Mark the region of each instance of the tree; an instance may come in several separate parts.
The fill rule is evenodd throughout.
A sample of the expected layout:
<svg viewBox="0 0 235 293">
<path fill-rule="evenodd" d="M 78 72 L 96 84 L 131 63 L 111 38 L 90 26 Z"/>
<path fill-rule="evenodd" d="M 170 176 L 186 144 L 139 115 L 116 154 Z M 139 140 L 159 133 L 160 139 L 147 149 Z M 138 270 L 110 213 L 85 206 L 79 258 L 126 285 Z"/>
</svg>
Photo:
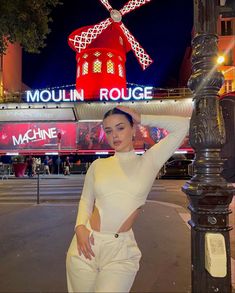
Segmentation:
<svg viewBox="0 0 235 293">
<path fill-rule="evenodd" d="M 61 4 L 60 0 L 0 0 L 0 54 L 4 54 L 6 51 L 8 43 L 13 43 L 17 42 L 23 47 L 25 51 L 33 53 L 39 53 L 41 48 L 45 47 L 45 43 L 46 37 L 50 31 L 49 24 L 52 20 L 50 16 L 51 10 L 59 4 Z"/>
</svg>

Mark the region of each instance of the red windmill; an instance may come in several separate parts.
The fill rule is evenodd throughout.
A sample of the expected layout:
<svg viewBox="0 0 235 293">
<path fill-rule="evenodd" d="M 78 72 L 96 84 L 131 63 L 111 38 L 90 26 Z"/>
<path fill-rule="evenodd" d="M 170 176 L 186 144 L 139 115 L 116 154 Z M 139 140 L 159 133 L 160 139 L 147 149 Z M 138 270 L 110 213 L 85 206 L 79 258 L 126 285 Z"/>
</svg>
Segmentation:
<svg viewBox="0 0 235 293">
<path fill-rule="evenodd" d="M 76 56 L 77 64 L 76 89 L 79 91 L 84 88 L 86 99 L 93 99 L 98 97 L 100 88 L 110 89 L 115 88 L 121 89 L 126 88 L 126 78 L 125 69 L 126 53 L 132 49 L 143 70 L 147 68 L 153 61 L 122 22 L 122 16 L 151 1 L 152 0 L 129 0 L 119 11 L 112 8 L 108 0 L 100 0 L 100 1 L 110 13 L 111 16 L 97 24 L 80 28 L 74 31 L 69 35 L 68 42 L 71 48 L 77 52 Z"/>
</svg>

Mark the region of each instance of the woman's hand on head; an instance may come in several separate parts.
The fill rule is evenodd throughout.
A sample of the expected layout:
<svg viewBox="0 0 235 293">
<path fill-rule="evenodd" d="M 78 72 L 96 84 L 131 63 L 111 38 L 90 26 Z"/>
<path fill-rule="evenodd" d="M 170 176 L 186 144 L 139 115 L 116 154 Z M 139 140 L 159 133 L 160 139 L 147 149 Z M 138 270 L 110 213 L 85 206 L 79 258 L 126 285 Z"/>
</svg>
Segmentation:
<svg viewBox="0 0 235 293">
<path fill-rule="evenodd" d="M 85 257 L 91 260 L 92 256 L 94 257 L 95 256 L 93 251 L 91 247 L 91 245 L 94 245 L 94 239 L 93 235 L 90 235 L 90 230 L 89 230 L 83 225 L 79 225 L 78 227 L 77 225 L 75 232 L 76 232 L 77 244 L 78 251 L 79 255 L 83 254 Z"/>
<path fill-rule="evenodd" d="M 133 119 L 136 123 L 140 123 L 141 121 L 141 115 L 135 110 L 126 106 L 119 105 L 115 107 L 119 109 L 122 111 L 127 113 L 131 115 Z"/>
</svg>

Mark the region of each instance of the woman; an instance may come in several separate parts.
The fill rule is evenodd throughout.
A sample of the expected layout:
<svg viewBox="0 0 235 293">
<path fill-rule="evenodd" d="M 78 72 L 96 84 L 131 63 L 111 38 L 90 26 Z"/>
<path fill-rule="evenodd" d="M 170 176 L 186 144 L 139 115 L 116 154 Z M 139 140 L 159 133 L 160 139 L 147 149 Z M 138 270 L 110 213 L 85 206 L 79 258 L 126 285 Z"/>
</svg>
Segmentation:
<svg viewBox="0 0 235 293">
<path fill-rule="evenodd" d="M 132 109 L 124 106 L 119 106 L 105 113 L 103 121 L 103 127 L 109 144 L 115 151 L 114 156 L 95 160 L 88 169 L 86 176 L 79 206 L 75 229 L 75 234 L 67 254 L 67 280 L 69 292 L 129 292 L 139 268 L 139 261 L 141 257 L 141 253 L 138 247 L 131 227 L 145 202 L 148 194 L 159 171 L 167 159 L 173 154 L 184 138 L 188 130 L 190 119 L 182 117 L 141 115 Z M 133 120 L 144 125 L 155 126 L 168 130 L 168 135 L 158 143 L 154 145 L 141 156 L 136 155 L 133 146 L 136 129 Z"/>
</svg>

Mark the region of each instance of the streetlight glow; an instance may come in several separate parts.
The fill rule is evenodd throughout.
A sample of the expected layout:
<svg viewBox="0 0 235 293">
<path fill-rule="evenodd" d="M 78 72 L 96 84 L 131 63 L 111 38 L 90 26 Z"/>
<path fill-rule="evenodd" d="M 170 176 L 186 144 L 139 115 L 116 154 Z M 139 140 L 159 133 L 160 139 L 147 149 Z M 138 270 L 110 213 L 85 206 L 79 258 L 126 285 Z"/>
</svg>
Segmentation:
<svg viewBox="0 0 235 293">
<path fill-rule="evenodd" d="M 219 57 L 218 55 L 217 62 L 219 64 L 220 64 L 224 63 L 225 59 L 226 58 L 222 55 L 220 55 Z"/>
</svg>

